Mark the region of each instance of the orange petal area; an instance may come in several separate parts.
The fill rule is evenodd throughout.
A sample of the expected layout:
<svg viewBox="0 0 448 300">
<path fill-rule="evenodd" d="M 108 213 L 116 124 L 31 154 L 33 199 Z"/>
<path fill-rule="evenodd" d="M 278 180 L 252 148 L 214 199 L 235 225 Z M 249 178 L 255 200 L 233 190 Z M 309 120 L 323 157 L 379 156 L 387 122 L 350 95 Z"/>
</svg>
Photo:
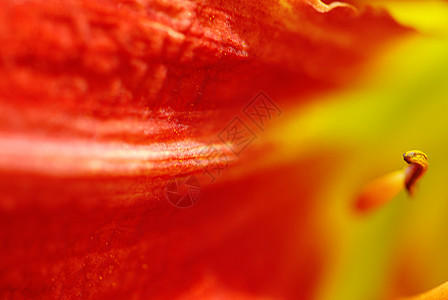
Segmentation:
<svg viewBox="0 0 448 300">
<path fill-rule="evenodd" d="M 319 155 L 264 171 L 251 169 L 249 174 L 238 180 L 222 177 L 222 183 L 205 186 L 201 201 L 189 210 L 178 210 L 170 206 L 163 196 L 168 179 L 177 174 L 200 174 L 208 157 L 200 149 L 211 142 L 216 148 L 230 152 L 223 144 L 215 144 L 216 134 L 262 88 L 279 104 L 295 106 L 309 95 L 349 84 L 362 70 L 362 64 L 375 55 L 384 44 L 410 31 L 397 24 L 386 12 L 365 8 L 334 7 L 331 11 L 315 1 L 213 1 L 81 1 L 32 0 L 28 1 L 6 1 L 0 7 L 0 175 L 0 298 L 149 298 L 153 299 L 234 297 L 312 299 L 326 258 L 313 215 L 317 208 L 312 200 L 319 187 L 323 169 L 315 166 L 331 163 Z"/>
</svg>

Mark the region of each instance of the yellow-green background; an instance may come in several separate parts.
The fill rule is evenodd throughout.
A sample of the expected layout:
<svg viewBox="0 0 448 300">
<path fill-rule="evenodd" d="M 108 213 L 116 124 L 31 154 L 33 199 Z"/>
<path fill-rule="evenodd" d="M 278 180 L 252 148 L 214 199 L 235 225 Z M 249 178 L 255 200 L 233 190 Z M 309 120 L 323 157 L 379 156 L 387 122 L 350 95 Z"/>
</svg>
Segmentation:
<svg viewBox="0 0 448 300">
<path fill-rule="evenodd" d="M 381 299 L 388 296 L 390 292 L 418 292 L 432 288 L 448 280 L 448 38 L 448 3 L 440 1 L 375 1 L 375 5 L 385 6 L 400 23 L 415 27 L 420 33 L 397 41 L 386 48 L 380 58 L 370 63 L 368 73 L 350 88 L 318 98 L 314 103 L 285 114 L 279 127 L 271 138 L 284 149 L 284 159 L 325 149 L 334 149 L 335 163 L 343 167 L 329 172 L 325 189 L 319 192 L 319 202 L 323 209 L 319 218 L 324 234 L 332 247 L 330 263 L 324 271 L 325 277 L 319 290 L 319 299 L 352 300 Z M 420 149 L 429 155 L 429 170 L 419 183 L 416 196 L 411 199 L 403 192 L 389 203 L 372 214 L 361 217 L 354 215 L 350 208 L 357 190 L 369 180 L 392 171 L 401 169 L 406 165 L 402 158 L 402 153 L 412 149 Z M 405 277 L 406 291 L 398 285 L 401 276 Z"/>
</svg>

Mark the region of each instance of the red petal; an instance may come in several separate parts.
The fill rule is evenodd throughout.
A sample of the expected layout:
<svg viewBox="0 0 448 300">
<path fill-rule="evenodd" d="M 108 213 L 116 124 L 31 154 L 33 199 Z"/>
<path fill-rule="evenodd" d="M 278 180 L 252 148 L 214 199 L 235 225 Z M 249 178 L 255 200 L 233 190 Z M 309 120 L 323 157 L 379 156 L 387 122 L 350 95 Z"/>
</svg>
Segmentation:
<svg viewBox="0 0 448 300">
<path fill-rule="evenodd" d="M 310 200 L 319 183 L 319 168 L 304 177 L 297 165 L 310 169 L 326 160 L 320 156 L 266 172 L 258 172 L 236 183 L 225 180 L 204 190 L 203 200 L 193 209 L 177 211 L 165 201 L 163 193 L 168 178 L 176 174 L 202 171 L 196 162 L 201 146 L 216 137 L 215 133 L 262 88 L 282 106 L 296 105 L 287 101 L 347 84 L 360 72 L 360 66 L 387 41 L 407 32 L 384 12 L 370 9 L 336 8 L 328 12 L 318 1 L 271 2 L 267 1 L 220 1 L 211 3 L 200 1 L 30 1 L 5 1 L 0 8 L 0 110 L 2 117 L 0 128 L 0 255 L 0 294 L 4 297 L 39 297 L 126 298 L 134 296 L 167 299 L 178 296 L 202 298 L 220 295 L 247 297 L 274 296 L 306 299 L 313 295 L 324 264 L 325 256 L 313 215 L 316 208 Z"/>
</svg>

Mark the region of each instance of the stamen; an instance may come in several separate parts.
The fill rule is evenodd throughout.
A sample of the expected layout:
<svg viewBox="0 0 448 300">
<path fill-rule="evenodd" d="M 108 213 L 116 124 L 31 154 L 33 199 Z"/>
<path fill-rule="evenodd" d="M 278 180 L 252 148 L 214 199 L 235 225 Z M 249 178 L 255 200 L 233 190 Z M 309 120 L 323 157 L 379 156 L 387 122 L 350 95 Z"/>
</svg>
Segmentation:
<svg viewBox="0 0 448 300">
<path fill-rule="evenodd" d="M 404 159 L 409 165 L 405 170 L 406 175 L 405 182 L 405 186 L 409 194 L 412 195 L 414 194 L 415 186 L 416 183 L 422 176 L 426 171 L 428 167 L 428 159 L 426 154 L 421 151 L 417 150 L 411 150 L 403 154 Z"/>
<path fill-rule="evenodd" d="M 428 168 L 428 159 L 426 154 L 418 150 L 411 150 L 403 154 L 404 159 L 409 165 L 403 170 L 395 171 L 370 182 L 363 188 L 355 203 L 356 209 L 361 212 L 368 212 L 388 202 L 392 199 L 405 187 L 410 195 L 414 195 L 416 184 Z"/>
<path fill-rule="evenodd" d="M 403 188 L 403 183 L 405 179 L 405 173 L 402 169 L 388 174 L 381 177 L 377 179 L 372 181 L 365 186 L 358 197 L 356 203 L 356 209 L 361 212 L 368 212 L 373 210 L 386 203 L 396 196 Z"/>
</svg>

